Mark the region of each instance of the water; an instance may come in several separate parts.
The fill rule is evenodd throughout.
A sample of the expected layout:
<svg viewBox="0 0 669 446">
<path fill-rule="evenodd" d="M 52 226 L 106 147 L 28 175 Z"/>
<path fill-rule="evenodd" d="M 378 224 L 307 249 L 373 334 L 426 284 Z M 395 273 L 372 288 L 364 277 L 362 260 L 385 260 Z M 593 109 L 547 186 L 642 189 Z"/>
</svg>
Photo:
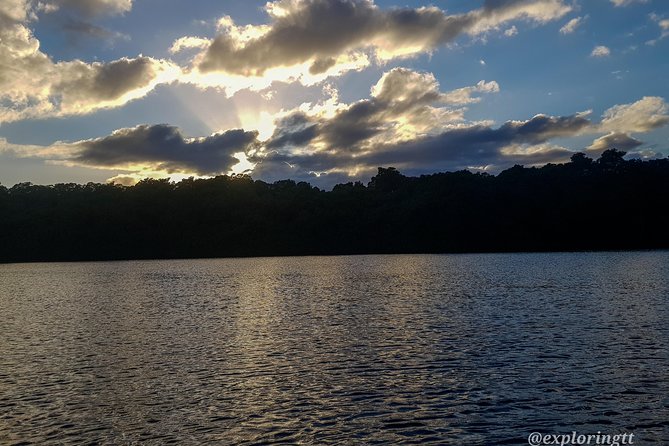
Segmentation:
<svg viewBox="0 0 669 446">
<path fill-rule="evenodd" d="M 632 252 L 622 253 L 322 257 L 0 265 L 0 444 L 30 443 L 43 444 L 447 444 L 460 445 L 527 444 L 528 433 L 634 433 L 635 444 L 669 444 L 669 252 Z"/>
</svg>

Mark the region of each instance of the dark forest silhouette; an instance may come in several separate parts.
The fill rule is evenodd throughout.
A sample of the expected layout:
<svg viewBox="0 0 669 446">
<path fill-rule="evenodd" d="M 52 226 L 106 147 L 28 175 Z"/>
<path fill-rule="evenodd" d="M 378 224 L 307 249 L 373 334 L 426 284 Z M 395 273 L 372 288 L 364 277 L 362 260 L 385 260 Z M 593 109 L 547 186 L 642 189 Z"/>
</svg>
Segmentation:
<svg viewBox="0 0 669 446">
<path fill-rule="evenodd" d="M 611 149 L 595 161 L 578 152 L 567 164 L 530 168 L 515 166 L 495 176 L 465 171 L 406 177 L 394 168 L 381 168 L 366 186 L 360 182 L 340 184 L 327 193 L 304 182 L 285 180 L 270 184 L 244 176 L 220 176 L 210 179 L 187 179 L 175 184 L 166 180 L 145 180 L 132 187 L 98 183 L 39 186 L 24 182 L 8 189 L 0 185 L 0 261 L 46 261 L 328 254 L 482 252 L 645 249 L 669 248 L 669 159 L 646 160 L 623 160 L 624 152 Z"/>
</svg>

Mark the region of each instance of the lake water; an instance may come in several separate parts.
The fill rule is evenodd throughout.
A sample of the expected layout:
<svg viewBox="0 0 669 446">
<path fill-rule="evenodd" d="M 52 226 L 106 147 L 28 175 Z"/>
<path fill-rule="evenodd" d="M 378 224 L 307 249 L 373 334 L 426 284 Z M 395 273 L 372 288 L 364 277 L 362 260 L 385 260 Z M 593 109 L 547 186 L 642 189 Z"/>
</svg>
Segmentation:
<svg viewBox="0 0 669 446">
<path fill-rule="evenodd" d="M 436 444 L 471 445 L 526 444 L 530 432 L 592 434 L 633 432 L 635 444 L 669 444 L 669 252 L 629 252 L 617 253 L 361 256 L 0 265 L 0 444 Z"/>
</svg>

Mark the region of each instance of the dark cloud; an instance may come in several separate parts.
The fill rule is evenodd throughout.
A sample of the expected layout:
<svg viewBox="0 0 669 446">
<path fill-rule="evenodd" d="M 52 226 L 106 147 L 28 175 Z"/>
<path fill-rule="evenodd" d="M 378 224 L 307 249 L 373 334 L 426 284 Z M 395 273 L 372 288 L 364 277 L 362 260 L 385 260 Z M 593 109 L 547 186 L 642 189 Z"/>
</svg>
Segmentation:
<svg viewBox="0 0 669 446">
<path fill-rule="evenodd" d="M 532 144 L 537 144 L 542 143 L 554 138 L 573 136 L 584 130 L 590 126 L 591 122 L 581 114 L 564 117 L 555 117 L 543 115 L 538 115 L 527 121 L 520 122 L 512 121 L 505 124 L 495 132 L 495 138 L 506 139 L 510 142 L 516 142 Z"/>
<path fill-rule="evenodd" d="M 385 60 L 431 50 L 465 33 L 476 35 L 493 29 L 510 20 L 523 19 L 543 22 L 561 17 L 571 9 L 560 0 L 535 0 L 487 2 L 484 8 L 464 14 L 450 16 L 436 7 L 380 9 L 371 0 L 311 0 L 293 1 L 282 0 L 267 4 L 266 8 L 272 19 L 268 31 L 263 30 L 260 36 L 244 41 L 240 40 L 235 33 L 228 31 L 217 36 L 203 54 L 198 67 L 203 72 L 218 71 L 247 76 L 261 76 L 270 68 L 295 65 L 313 60 L 310 70 L 312 74 L 322 73 L 335 64 L 337 57 L 350 52 L 372 48 L 377 57 Z"/>
<path fill-rule="evenodd" d="M 109 100 L 117 98 L 129 91 L 149 84 L 155 75 L 154 68 L 154 61 L 147 57 L 141 57 L 136 59 L 122 59 L 95 67 L 95 75 L 91 77 L 88 85 L 79 85 L 76 87 L 85 89 L 87 94 L 91 94 L 103 100 Z"/>
<path fill-rule="evenodd" d="M 312 74 L 320 74 L 325 72 L 336 64 L 336 59 L 331 57 L 330 58 L 320 59 L 315 60 L 309 68 L 309 72 Z"/>
<path fill-rule="evenodd" d="M 432 172 L 442 170 L 456 170 L 488 166 L 494 171 L 517 164 L 529 165 L 566 162 L 574 152 L 561 147 L 544 144 L 553 138 L 575 136 L 592 124 L 582 115 L 555 117 L 540 115 L 526 121 L 510 121 L 495 129 L 486 125 L 476 125 L 448 130 L 436 135 L 426 136 L 407 141 L 378 144 L 363 153 L 353 154 L 349 151 L 341 150 L 324 151 L 306 154 L 275 151 L 257 155 L 254 160 L 260 162 L 253 173 L 279 180 L 282 174 L 291 174 L 293 178 L 307 179 L 323 172 L 356 172 L 360 175 L 370 173 L 378 166 L 393 166 L 412 172 Z M 320 175 L 316 181 L 322 183 L 339 176 L 328 177 Z"/>
<path fill-rule="evenodd" d="M 247 151 L 256 143 L 258 133 L 239 130 L 231 130 L 204 138 L 186 140 L 176 127 L 165 125 L 143 125 L 134 128 L 118 130 L 108 137 L 76 143 L 73 147 L 77 154 L 70 159 L 77 163 L 100 167 L 119 167 L 127 165 L 148 165 L 157 170 L 172 172 L 196 172 L 203 175 L 220 173 L 229 171 L 238 161 L 232 154 Z"/>
<path fill-rule="evenodd" d="M 147 57 L 141 57 L 134 59 L 121 59 L 104 64 L 100 63 L 88 64 L 81 62 L 72 62 L 66 78 L 59 83 L 54 85 L 55 90 L 60 91 L 69 101 L 86 102 L 113 101 L 132 91 L 149 86 L 155 79 L 158 73 L 160 65 L 154 59 Z"/>
<path fill-rule="evenodd" d="M 271 139 L 266 143 L 266 147 L 271 150 L 287 147 L 301 146 L 305 146 L 318 136 L 319 131 L 318 126 L 310 116 L 303 112 L 295 112 L 276 121 L 277 127 Z"/>
<path fill-rule="evenodd" d="M 94 23 L 95 19 L 101 16 L 118 14 L 129 11 L 132 6 L 132 0 L 41 0 L 34 5 L 36 12 L 43 13 L 40 17 L 40 22 L 57 26 L 61 31 L 65 32 L 69 43 L 73 47 L 78 47 L 88 42 L 92 39 L 103 40 L 109 44 L 118 39 L 130 39 L 127 35 L 105 28 Z"/>
<path fill-rule="evenodd" d="M 63 29 L 67 32 L 85 35 L 86 36 L 103 39 L 113 37 L 114 33 L 106 29 L 85 21 L 70 19 L 63 25 Z"/>
<path fill-rule="evenodd" d="M 51 8 L 63 8 L 73 10 L 80 14 L 90 17 L 104 15 L 120 14 L 129 11 L 132 7 L 133 0 L 51 0 L 42 3 L 42 8 L 47 11 Z"/>
<path fill-rule="evenodd" d="M 554 127 L 544 121 L 545 116 L 536 117 L 521 124 L 515 122 L 506 124 L 496 129 L 481 125 L 447 131 L 437 135 L 397 144 L 389 144 L 355 159 L 369 165 L 391 165 L 396 164 L 412 167 L 439 165 L 449 169 L 462 169 L 474 166 L 500 166 L 517 164 L 534 164 L 565 161 L 572 152 L 562 148 L 551 146 L 542 147 L 535 150 L 521 150 L 524 145 L 536 145 L 546 142 L 558 133 L 562 136 L 568 136 L 566 129 L 562 124 L 562 120 L 571 120 L 576 117 L 553 118 L 547 122 L 553 123 Z M 579 132 L 583 124 L 579 123 L 573 126 L 571 136 Z M 504 152 L 510 146 L 519 146 L 518 150 Z"/>
<path fill-rule="evenodd" d="M 382 103 L 374 100 L 365 100 L 354 104 L 349 108 L 339 113 L 332 119 L 327 121 L 321 125 L 320 134 L 326 143 L 328 148 L 337 150 L 342 149 L 353 150 L 359 142 L 367 140 L 376 135 L 380 134 L 384 129 L 384 124 L 381 119 L 382 113 L 385 110 Z"/>
<path fill-rule="evenodd" d="M 462 118 L 462 105 L 478 101 L 474 93 L 498 91 L 497 83 L 480 82 L 475 86 L 442 93 L 436 80 L 431 74 L 397 68 L 386 73 L 372 90 L 371 97 L 340 108 L 330 115 L 297 111 L 277 121 L 275 133 L 265 144 L 264 149 L 252 155 L 252 161 L 258 163 L 253 173 L 262 177 L 279 178 L 282 174 L 302 179 L 316 175 L 321 183 L 335 176 L 323 176 L 323 173 L 368 173 L 378 166 L 393 166 L 410 171 L 454 170 L 489 166 L 496 168 L 516 164 L 538 164 L 567 161 L 573 152 L 548 143 L 553 139 L 574 136 L 593 129 L 593 124 L 582 114 L 559 117 L 539 115 L 525 121 L 509 121 L 497 128 L 484 124 L 465 124 Z"/>
<path fill-rule="evenodd" d="M 535 151 L 504 153 L 503 149 L 515 145 L 538 145 L 556 137 L 574 136 L 590 123 L 584 118 L 576 116 L 562 117 L 547 117 L 542 115 L 523 122 L 509 122 L 496 129 L 482 125 L 450 130 L 437 135 L 397 144 L 389 144 L 356 159 L 370 165 L 386 165 L 397 163 L 404 165 L 430 165 L 436 163 L 447 165 L 451 168 L 466 168 L 470 166 L 510 164 L 523 160 L 528 164 L 556 162 L 556 154 L 561 160 L 564 155 L 564 150 L 559 148 L 551 148 Z"/>
<path fill-rule="evenodd" d="M 284 16 L 275 18 L 270 31 L 261 37 L 253 40 L 240 49 L 234 38 L 228 34 L 222 34 L 215 38 L 205 55 L 199 67 L 204 72 L 217 70 L 244 75 L 262 75 L 267 69 L 277 66 L 287 66 L 301 63 L 309 59 L 326 60 L 341 53 L 354 43 L 370 37 L 369 23 L 375 21 L 376 8 L 368 2 L 357 2 L 345 0 L 314 0 L 305 2 Z"/>
<path fill-rule="evenodd" d="M 310 116 L 302 111 L 298 111 L 281 120 L 277 124 L 276 132 L 267 144 L 268 148 L 275 149 L 306 145 L 317 141 L 325 150 L 358 152 L 374 137 L 390 132 L 401 122 L 417 126 L 438 127 L 461 119 L 461 105 L 478 101 L 471 95 L 481 92 L 495 92 L 499 89 L 495 82 L 481 82 L 473 87 L 467 87 L 447 93 L 440 93 L 439 85 L 434 76 L 428 73 L 421 73 L 403 68 L 396 68 L 384 74 L 373 89 L 372 98 L 361 100 L 339 110 L 331 117 Z M 443 106 L 435 108 L 435 104 Z"/>
<path fill-rule="evenodd" d="M 128 37 L 120 33 L 109 30 L 86 21 L 70 18 L 63 25 L 63 30 L 72 35 L 73 36 L 71 43 L 77 43 L 79 38 L 83 37 L 88 38 L 93 38 L 102 40 L 111 41 L 124 38 L 127 39 Z"/>
</svg>

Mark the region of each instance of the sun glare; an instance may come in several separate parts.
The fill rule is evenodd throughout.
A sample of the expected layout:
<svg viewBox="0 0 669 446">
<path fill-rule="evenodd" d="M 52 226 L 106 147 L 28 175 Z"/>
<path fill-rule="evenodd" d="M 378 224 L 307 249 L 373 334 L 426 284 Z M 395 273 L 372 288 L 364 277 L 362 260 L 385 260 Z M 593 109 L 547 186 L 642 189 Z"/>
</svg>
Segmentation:
<svg viewBox="0 0 669 446">
<path fill-rule="evenodd" d="M 255 166 L 255 163 L 250 162 L 244 152 L 238 152 L 233 154 L 233 157 L 237 158 L 240 161 L 232 167 L 229 174 L 236 174 L 249 173 L 249 171 L 252 171 Z"/>
<path fill-rule="evenodd" d="M 258 139 L 262 141 L 269 139 L 272 135 L 276 126 L 274 123 L 274 116 L 266 111 L 259 111 L 261 112 L 247 110 L 245 111 L 240 111 L 238 117 L 241 125 L 244 130 L 254 130 L 258 131 Z"/>
</svg>

